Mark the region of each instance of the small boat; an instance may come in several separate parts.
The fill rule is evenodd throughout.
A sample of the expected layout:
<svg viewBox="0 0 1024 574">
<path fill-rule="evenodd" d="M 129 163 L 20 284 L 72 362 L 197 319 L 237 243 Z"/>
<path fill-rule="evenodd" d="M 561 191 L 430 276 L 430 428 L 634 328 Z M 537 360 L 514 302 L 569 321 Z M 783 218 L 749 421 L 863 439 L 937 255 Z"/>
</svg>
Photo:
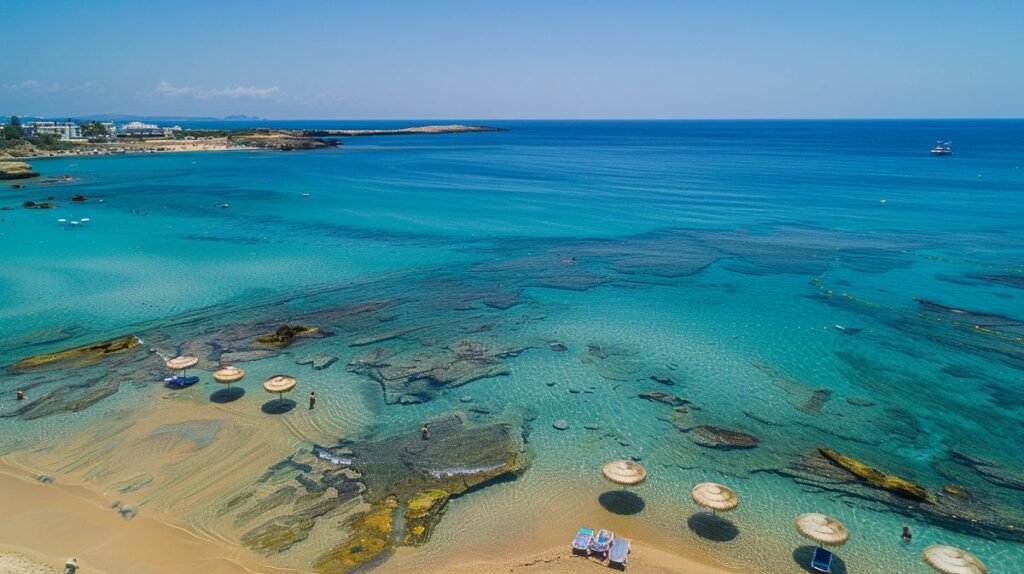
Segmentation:
<svg viewBox="0 0 1024 574">
<path fill-rule="evenodd" d="M 936 145 L 930 150 L 932 155 L 951 155 L 953 152 L 951 146 L 951 142 L 947 141 L 938 141 Z"/>
<path fill-rule="evenodd" d="M 594 531 L 591 529 L 581 527 L 572 543 L 573 553 L 586 553 L 588 550 L 594 535 Z"/>
<path fill-rule="evenodd" d="M 183 376 L 176 375 L 172 376 L 169 376 L 164 379 L 165 387 L 173 389 L 182 389 L 196 384 L 199 380 L 199 376 Z"/>
<path fill-rule="evenodd" d="M 628 556 L 631 551 L 631 544 L 629 540 L 624 538 L 616 538 L 611 547 L 608 554 L 608 559 L 611 565 L 617 566 L 621 569 L 624 570 L 627 564 Z"/>
<path fill-rule="evenodd" d="M 846 327 L 837 323 L 834 327 L 836 330 L 844 334 L 851 335 L 857 334 L 861 329 L 857 328 Z"/>
<path fill-rule="evenodd" d="M 601 555 L 606 555 L 615 539 L 614 533 L 612 531 L 605 529 L 601 529 L 593 539 L 590 544 L 590 549 L 591 553 Z"/>
</svg>

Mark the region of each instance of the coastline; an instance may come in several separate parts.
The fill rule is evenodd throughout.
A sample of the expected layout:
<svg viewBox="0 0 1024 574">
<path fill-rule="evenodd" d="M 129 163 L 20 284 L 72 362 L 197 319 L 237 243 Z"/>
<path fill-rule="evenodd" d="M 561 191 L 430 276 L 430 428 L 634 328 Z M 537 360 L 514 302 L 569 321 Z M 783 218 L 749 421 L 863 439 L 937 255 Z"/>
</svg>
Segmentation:
<svg viewBox="0 0 1024 574">
<path fill-rule="evenodd" d="M 141 516 L 129 521 L 109 510 L 105 494 L 86 484 L 42 483 L 32 479 L 28 470 L 0 456 L 0 502 L 8 518 L 0 524 L 0 571 L 37 574 L 60 572 L 60 566 L 69 556 L 76 556 L 87 571 L 98 574 L 132 571 L 179 573 L 201 571 L 216 574 L 264 573 L 297 573 L 303 570 L 267 565 L 260 556 L 225 540 L 197 534 L 187 527 L 177 526 L 155 517 Z M 572 556 L 564 540 L 547 537 L 541 551 L 517 551 L 511 556 L 498 551 L 499 558 L 446 554 L 443 563 L 431 562 L 453 574 L 481 574 L 498 571 L 555 574 L 574 572 L 607 572 L 608 565 L 591 558 Z M 641 539 L 635 539 L 629 569 L 635 572 L 687 572 L 693 574 L 731 574 L 743 571 L 715 565 L 708 555 L 680 555 Z M 404 549 L 394 557 L 377 568 L 379 572 L 412 572 L 425 570 L 415 564 L 416 549 Z"/>
<path fill-rule="evenodd" d="M 64 142 L 73 147 L 60 149 L 44 150 L 25 140 L 22 148 L 30 151 L 19 154 L 16 148 L 12 150 L 0 149 L 0 160 L 21 160 L 60 157 L 78 157 L 207 151 L 252 150 L 294 151 L 330 148 L 341 145 L 341 141 L 327 138 L 408 135 L 434 135 L 506 131 L 505 129 L 486 126 L 435 125 L 383 130 L 363 129 L 271 129 L 261 128 L 234 130 L 188 130 L 185 137 L 172 139 L 167 138 L 123 140 L 112 142 Z"/>
</svg>

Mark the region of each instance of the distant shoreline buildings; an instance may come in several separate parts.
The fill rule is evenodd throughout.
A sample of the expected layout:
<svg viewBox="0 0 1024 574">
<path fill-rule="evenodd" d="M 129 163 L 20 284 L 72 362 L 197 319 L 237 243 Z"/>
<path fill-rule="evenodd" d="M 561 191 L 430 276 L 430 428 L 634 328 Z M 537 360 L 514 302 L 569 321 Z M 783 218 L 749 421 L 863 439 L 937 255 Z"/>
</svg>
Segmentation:
<svg viewBox="0 0 1024 574">
<path fill-rule="evenodd" d="M 85 140 L 92 141 L 112 140 L 119 137 L 154 138 L 174 138 L 176 134 L 182 131 L 181 126 L 162 127 L 155 124 L 133 121 L 118 125 L 113 122 L 80 122 L 68 121 L 28 121 L 19 124 L 24 138 L 32 138 L 51 135 L 64 142 L 81 141 Z"/>
</svg>

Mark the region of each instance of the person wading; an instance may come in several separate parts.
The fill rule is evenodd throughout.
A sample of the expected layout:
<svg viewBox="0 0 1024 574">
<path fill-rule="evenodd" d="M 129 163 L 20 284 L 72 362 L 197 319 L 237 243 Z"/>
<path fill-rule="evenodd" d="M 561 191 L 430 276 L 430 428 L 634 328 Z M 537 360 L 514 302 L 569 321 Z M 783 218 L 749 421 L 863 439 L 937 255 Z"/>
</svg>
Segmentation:
<svg viewBox="0 0 1024 574">
<path fill-rule="evenodd" d="M 315 392 L 311 391 L 309 397 L 309 409 L 312 410 L 315 408 L 316 400 L 316 396 Z"/>
</svg>

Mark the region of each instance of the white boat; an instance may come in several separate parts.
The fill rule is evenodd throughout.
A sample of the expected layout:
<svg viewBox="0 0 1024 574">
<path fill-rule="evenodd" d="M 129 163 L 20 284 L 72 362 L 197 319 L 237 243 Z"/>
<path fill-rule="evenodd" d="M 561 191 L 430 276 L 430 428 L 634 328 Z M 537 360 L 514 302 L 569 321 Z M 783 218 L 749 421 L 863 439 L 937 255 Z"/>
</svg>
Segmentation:
<svg viewBox="0 0 1024 574">
<path fill-rule="evenodd" d="M 933 155 L 951 155 L 953 152 L 951 146 L 951 142 L 947 141 L 938 141 L 936 145 L 930 150 Z"/>
</svg>

